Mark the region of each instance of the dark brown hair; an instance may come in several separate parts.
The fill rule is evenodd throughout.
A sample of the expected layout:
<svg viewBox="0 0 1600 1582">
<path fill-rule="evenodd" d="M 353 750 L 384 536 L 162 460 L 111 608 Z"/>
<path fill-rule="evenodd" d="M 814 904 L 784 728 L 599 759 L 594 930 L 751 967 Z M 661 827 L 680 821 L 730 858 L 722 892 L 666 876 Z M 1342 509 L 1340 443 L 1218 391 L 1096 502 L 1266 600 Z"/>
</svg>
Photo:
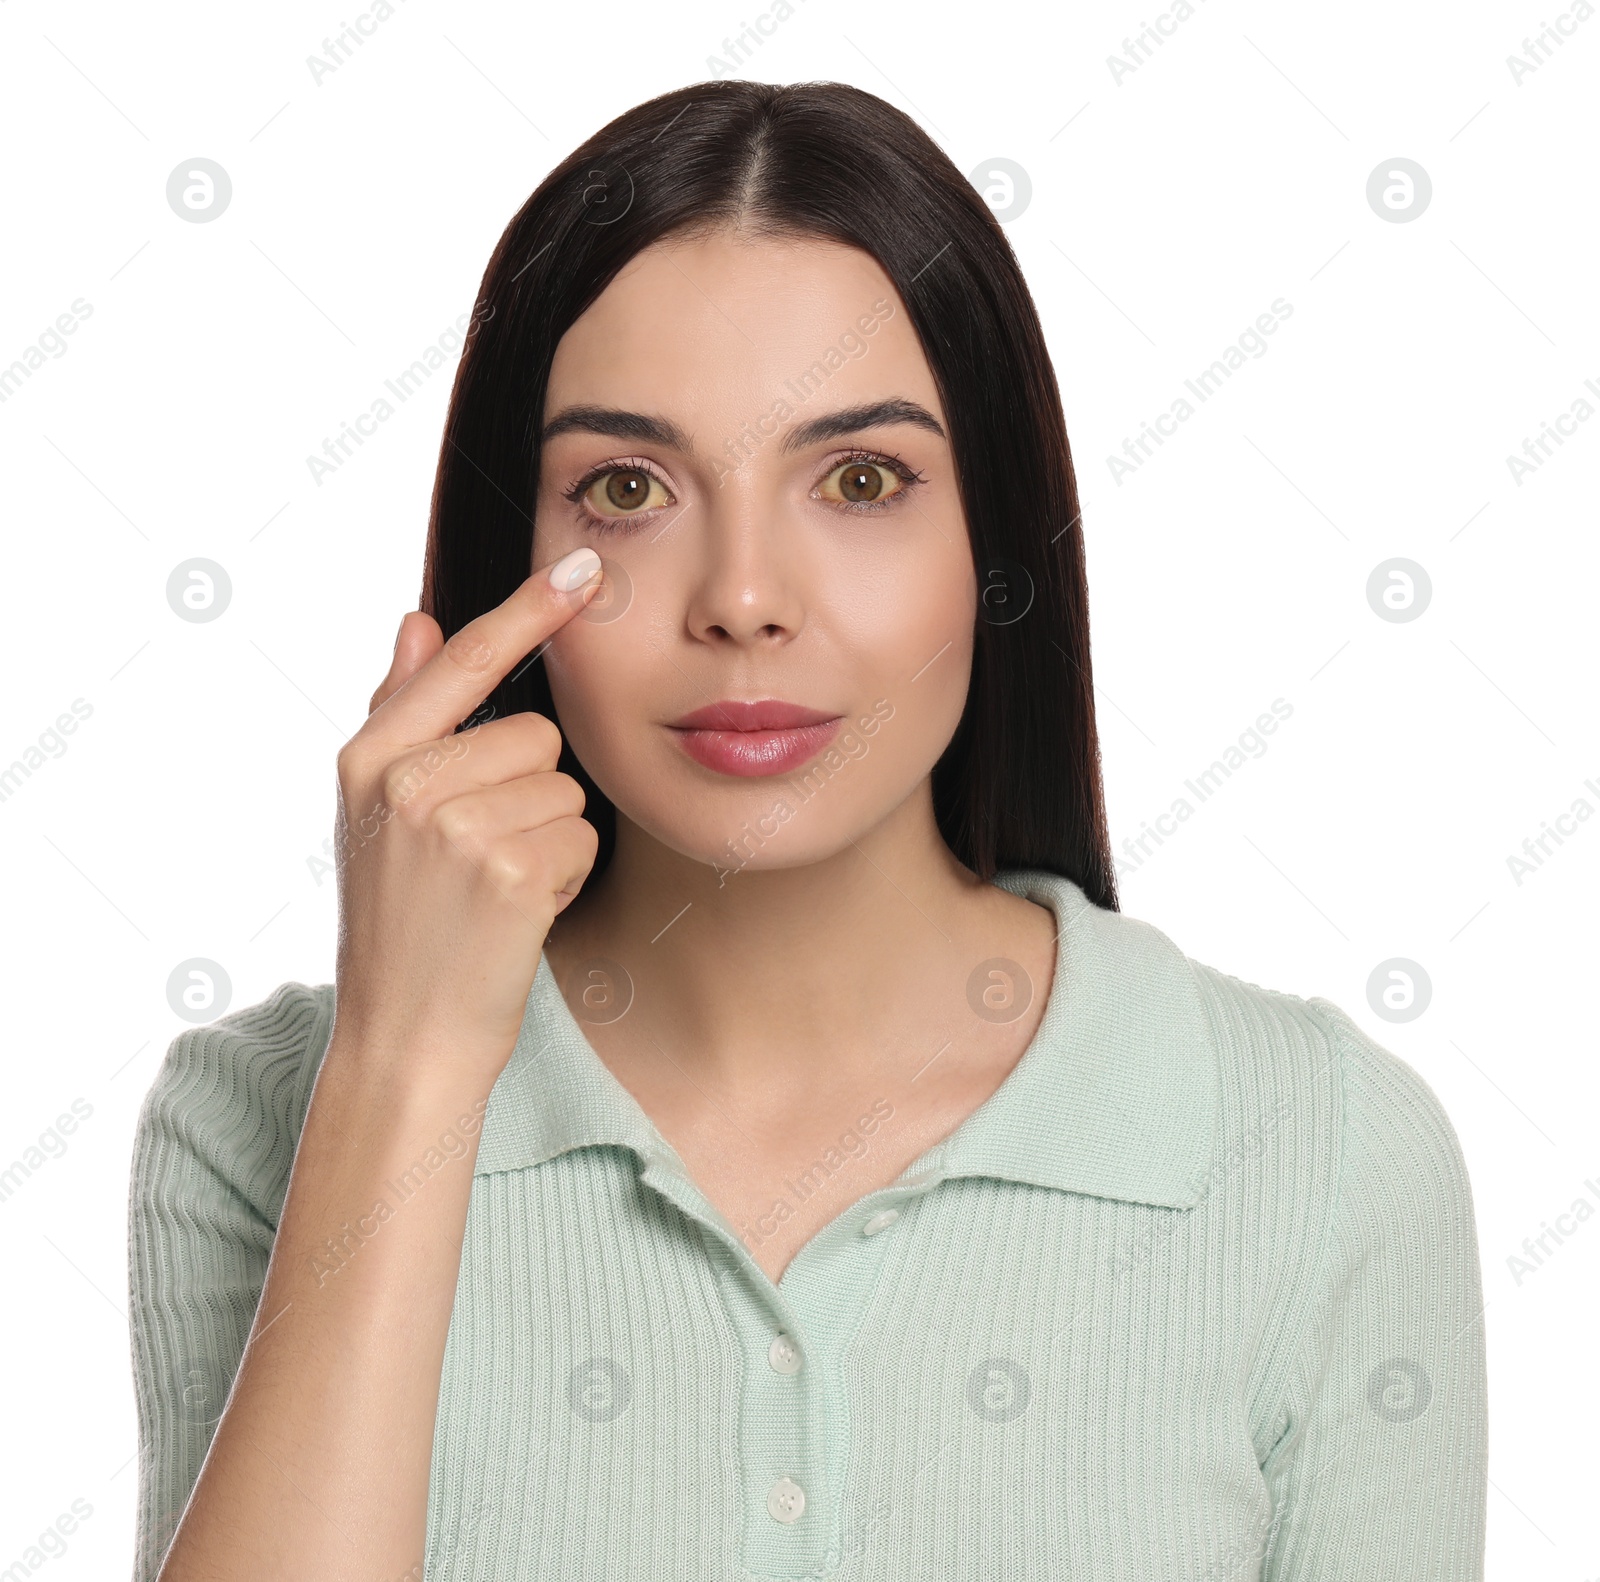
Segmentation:
<svg viewBox="0 0 1600 1582">
<path fill-rule="evenodd" d="M 986 881 L 1001 867 L 1040 867 L 1071 878 L 1100 906 L 1117 909 L 1094 714 L 1084 553 L 1075 479 L 1057 386 L 1034 304 L 1001 226 L 977 191 L 914 120 L 870 93 L 836 82 L 778 85 L 732 80 L 699 83 L 655 97 L 614 119 L 550 172 L 507 226 L 487 266 L 451 396 L 433 496 L 420 608 L 437 618 L 445 637 L 507 597 L 529 575 L 546 385 L 558 340 L 632 256 L 659 240 L 735 225 L 754 235 L 825 237 L 861 249 L 878 261 L 904 301 L 944 406 L 981 595 L 965 713 L 932 775 L 937 824 L 956 857 Z M 535 710 L 559 722 L 541 657 L 533 659 L 499 685 L 474 719 Z M 615 809 L 567 747 L 558 766 L 583 784 L 600 841 L 594 873 L 602 871 L 615 845 Z"/>
</svg>

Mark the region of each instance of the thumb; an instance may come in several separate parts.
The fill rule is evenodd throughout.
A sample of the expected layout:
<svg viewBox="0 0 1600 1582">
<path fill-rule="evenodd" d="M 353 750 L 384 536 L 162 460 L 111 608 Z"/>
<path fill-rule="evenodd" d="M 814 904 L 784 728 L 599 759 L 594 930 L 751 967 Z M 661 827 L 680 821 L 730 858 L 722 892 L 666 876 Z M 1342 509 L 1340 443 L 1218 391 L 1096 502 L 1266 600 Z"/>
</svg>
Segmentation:
<svg viewBox="0 0 1600 1582">
<path fill-rule="evenodd" d="M 425 612 L 414 609 L 402 617 L 390 669 L 369 701 L 369 716 L 405 684 L 443 645 L 442 631 L 437 621 Z"/>
</svg>

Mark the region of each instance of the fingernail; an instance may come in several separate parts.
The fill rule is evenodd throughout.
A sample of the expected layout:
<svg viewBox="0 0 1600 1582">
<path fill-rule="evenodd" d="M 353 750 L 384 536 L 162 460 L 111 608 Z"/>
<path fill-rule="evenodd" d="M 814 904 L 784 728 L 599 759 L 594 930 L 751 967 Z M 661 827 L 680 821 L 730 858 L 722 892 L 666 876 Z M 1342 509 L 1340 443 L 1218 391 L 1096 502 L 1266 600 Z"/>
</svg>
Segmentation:
<svg viewBox="0 0 1600 1582">
<path fill-rule="evenodd" d="M 394 652 L 398 652 L 398 644 L 403 631 L 407 616 L 403 615 L 397 629 L 394 644 Z"/>
<path fill-rule="evenodd" d="M 583 587 L 601 568 L 601 559 L 593 549 L 585 547 L 573 551 L 553 564 L 548 575 L 550 584 L 557 592 L 571 592 Z"/>
</svg>

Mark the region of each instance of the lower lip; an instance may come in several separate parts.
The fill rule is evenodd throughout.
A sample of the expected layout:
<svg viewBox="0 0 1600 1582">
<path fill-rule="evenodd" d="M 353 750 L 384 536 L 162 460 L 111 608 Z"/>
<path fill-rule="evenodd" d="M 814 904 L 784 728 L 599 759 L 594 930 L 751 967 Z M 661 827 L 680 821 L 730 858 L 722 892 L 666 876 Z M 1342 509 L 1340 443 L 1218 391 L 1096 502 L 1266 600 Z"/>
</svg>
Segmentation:
<svg viewBox="0 0 1600 1582">
<path fill-rule="evenodd" d="M 769 776 L 784 773 L 808 761 L 825 746 L 837 732 L 843 718 L 795 728 L 753 731 L 671 728 L 688 754 L 704 767 L 724 774 L 746 777 Z"/>
</svg>

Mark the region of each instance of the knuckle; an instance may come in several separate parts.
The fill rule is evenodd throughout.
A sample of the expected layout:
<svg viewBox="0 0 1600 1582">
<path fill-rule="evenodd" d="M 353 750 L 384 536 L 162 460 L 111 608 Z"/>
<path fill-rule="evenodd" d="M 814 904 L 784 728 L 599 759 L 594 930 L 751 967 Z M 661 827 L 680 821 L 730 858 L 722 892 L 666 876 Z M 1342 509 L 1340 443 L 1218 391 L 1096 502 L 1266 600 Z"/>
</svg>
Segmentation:
<svg viewBox="0 0 1600 1582">
<path fill-rule="evenodd" d="M 384 801 L 399 813 L 405 814 L 417 804 L 418 795 L 429 778 L 428 772 L 411 758 L 401 758 L 387 765 L 382 778 L 381 789 Z"/>
<path fill-rule="evenodd" d="M 478 837 L 481 826 L 478 818 L 464 799 L 455 798 L 435 806 L 431 812 L 431 822 L 435 830 L 453 845 L 464 846 L 472 844 Z"/>
<path fill-rule="evenodd" d="M 529 722 L 524 727 L 532 749 L 542 761 L 553 763 L 559 759 L 564 739 L 559 727 L 547 716 L 532 711 L 523 716 Z"/>
<path fill-rule="evenodd" d="M 353 737 L 342 746 L 336 756 L 336 773 L 342 784 L 349 785 L 357 784 L 364 776 L 365 768 L 365 756 L 358 737 Z"/>
<path fill-rule="evenodd" d="M 482 638 L 469 624 L 450 636 L 443 645 L 441 653 L 447 661 L 468 676 L 479 677 L 491 669 L 495 659 L 495 651 L 492 645 Z"/>
<path fill-rule="evenodd" d="M 529 865 L 524 855 L 503 846 L 498 846 L 485 855 L 483 866 L 485 875 L 496 887 L 506 891 L 520 888 L 529 879 Z"/>
<path fill-rule="evenodd" d="M 586 793 L 580 782 L 570 775 L 561 771 L 552 771 L 550 781 L 556 804 L 561 807 L 571 807 L 573 814 L 581 814 L 586 806 Z"/>
<path fill-rule="evenodd" d="M 568 856 L 574 847 L 580 850 L 587 849 L 590 866 L 598 850 L 599 836 L 596 827 L 581 816 L 574 814 L 558 819 L 551 828 L 561 835 L 563 853 Z"/>
</svg>

